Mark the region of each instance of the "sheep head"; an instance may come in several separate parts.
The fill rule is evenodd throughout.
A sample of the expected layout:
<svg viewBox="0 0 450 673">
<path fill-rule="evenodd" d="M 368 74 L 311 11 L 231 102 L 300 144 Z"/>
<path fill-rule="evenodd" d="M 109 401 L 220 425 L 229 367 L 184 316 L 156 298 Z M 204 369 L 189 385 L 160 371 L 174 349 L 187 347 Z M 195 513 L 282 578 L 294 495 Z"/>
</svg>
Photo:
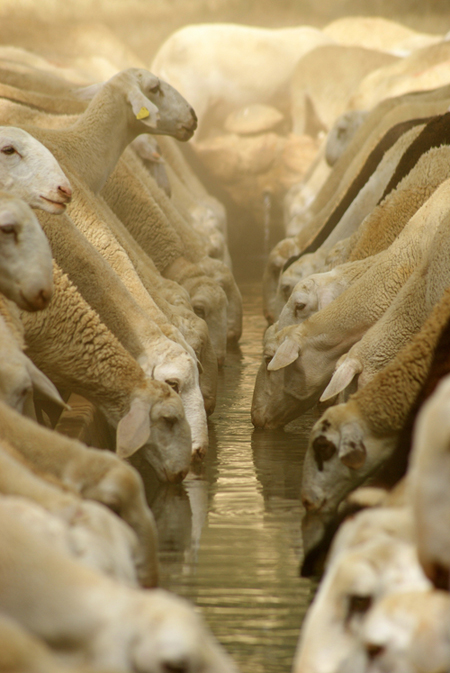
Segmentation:
<svg viewBox="0 0 450 673">
<path fill-rule="evenodd" d="M 0 188 L 22 199 L 32 207 L 44 210 L 54 214 L 62 213 L 71 199 L 72 193 L 71 185 L 54 157 L 48 149 L 26 131 L 15 127 L 1 126 L 0 131 Z"/>
<path fill-rule="evenodd" d="M 144 387 L 138 391 L 131 401 L 129 410 L 118 423 L 117 430 L 117 454 L 122 458 L 128 458 L 143 447 L 145 457 L 155 470 L 158 477 L 161 481 L 177 482 L 182 480 L 187 474 L 191 459 L 191 446 L 192 442 L 190 428 L 185 416 L 183 405 L 179 396 L 165 383 L 147 379 Z"/>
<path fill-rule="evenodd" d="M 47 238 L 31 208 L 19 199 L 0 191 L 0 292 L 13 301 L 22 309 L 28 311 L 42 310 L 49 304 L 53 291 L 53 271 L 51 250 Z"/>
</svg>

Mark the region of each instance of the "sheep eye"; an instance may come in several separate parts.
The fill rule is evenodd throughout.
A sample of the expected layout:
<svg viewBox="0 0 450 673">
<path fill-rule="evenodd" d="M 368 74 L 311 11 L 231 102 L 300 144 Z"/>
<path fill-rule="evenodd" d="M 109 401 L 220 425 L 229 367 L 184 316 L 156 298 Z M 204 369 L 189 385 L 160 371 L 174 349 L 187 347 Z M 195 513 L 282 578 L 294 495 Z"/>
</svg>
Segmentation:
<svg viewBox="0 0 450 673">
<path fill-rule="evenodd" d="M 295 304 L 295 312 L 296 314 L 301 312 L 302 311 L 306 308 L 306 303 L 300 302 Z"/>
<path fill-rule="evenodd" d="M 203 307 L 196 306 L 198 307 L 194 307 L 194 311 L 197 316 L 203 319 L 205 319 L 205 311 Z"/>
<path fill-rule="evenodd" d="M 325 437 L 322 435 L 320 435 L 314 439 L 312 446 L 316 463 L 317 463 L 319 471 L 323 471 L 323 466 L 324 462 L 330 460 L 335 453 L 336 449 L 335 445 Z"/>
<path fill-rule="evenodd" d="M 7 155 L 11 155 L 17 152 L 13 146 L 7 146 L 3 148 L 2 147 L 1 152 Z"/>
<path fill-rule="evenodd" d="M 350 619 L 352 615 L 357 614 L 363 615 L 369 610 L 372 604 L 372 597 L 368 595 L 364 596 L 356 595 L 350 595 L 349 598 L 347 619 Z"/>
<path fill-rule="evenodd" d="M 0 226 L 0 232 L 5 235 L 8 236 L 14 236 L 14 239 L 16 243 L 18 238 L 16 227 L 13 225 L 2 225 L 4 226 Z"/>
<path fill-rule="evenodd" d="M 177 393 L 179 393 L 179 382 L 174 380 L 167 380 L 166 383 Z"/>
</svg>

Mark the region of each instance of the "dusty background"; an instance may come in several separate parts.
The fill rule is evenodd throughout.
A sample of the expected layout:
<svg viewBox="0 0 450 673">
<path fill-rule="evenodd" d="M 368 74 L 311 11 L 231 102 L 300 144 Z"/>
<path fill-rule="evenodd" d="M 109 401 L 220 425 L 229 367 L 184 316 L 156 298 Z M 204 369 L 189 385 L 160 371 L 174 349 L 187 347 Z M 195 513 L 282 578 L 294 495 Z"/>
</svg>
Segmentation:
<svg viewBox="0 0 450 673">
<path fill-rule="evenodd" d="M 66 56 L 78 57 L 85 47 L 101 55 L 102 47 L 98 39 L 98 25 L 110 29 L 148 66 L 160 45 L 175 29 L 190 23 L 231 22 L 272 28 L 305 24 L 321 28 L 335 19 L 349 15 L 381 16 L 402 22 L 406 26 L 424 32 L 444 34 L 450 31 L 450 0 L 0 0 L 0 43 L 28 47 L 32 44 L 37 52 L 51 59 L 58 54 L 58 45 L 62 38 Z M 256 218 L 235 205 L 216 182 L 212 183 L 204 169 L 197 161 L 195 167 L 208 190 L 222 200 L 227 207 L 230 233 L 229 246 L 233 257 L 243 256 L 247 260 L 249 245 L 254 250 L 255 243 L 261 247 L 256 254 L 265 258 L 268 251 L 284 234 L 281 223 L 281 205 L 274 204 L 267 215 L 261 210 Z M 70 26 L 72 30 L 71 38 L 64 39 L 65 29 Z M 261 230 L 262 220 L 267 220 L 268 235 Z M 73 28 L 79 37 L 74 38 Z M 95 26 L 91 34 L 88 29 Z"/>
<path fill-rule="evenodd" d="M 0 38 L 2 42 L 15 42 L 15 21 L 28 24 L 30 31 L 40 32 L 45 41 L 48 27 L 56 27 L 62 31 L 66 22 L 100 22 L 109 27 L 145 60 L 149 61 L 161 42 L 177 28 L 188 23 L 224 21 L 271 27 L 278 27 L 303 23 L 320 27 L 337 18 L 350 14 L 389 17 L 417 30 L 443 33 L 450 30 L 450 0 L 0 0 Z"/>
</svg>

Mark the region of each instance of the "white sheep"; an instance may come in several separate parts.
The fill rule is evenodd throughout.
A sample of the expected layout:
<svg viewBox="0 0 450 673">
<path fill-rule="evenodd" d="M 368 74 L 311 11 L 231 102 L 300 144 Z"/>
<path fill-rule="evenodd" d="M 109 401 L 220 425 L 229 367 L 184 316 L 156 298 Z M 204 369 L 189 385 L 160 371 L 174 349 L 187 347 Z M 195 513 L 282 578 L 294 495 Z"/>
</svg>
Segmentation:
<svg viewBox="0 0 450 673">
<path fill-rule="evenodd" d="M 431 244 L 435 232 L 448 213 L 447 194 L 450 184 L 446 179 L 411 219 L 388 249 L 377 256 L 376 261 L 366 272 L 341 295 L 325 308 L 298 326 L 291 327 L 292 332 L 279 347 L 268 369 L 273 370 L 293 366 L 285 372 L 285 389 L 287 394 L 297 398 L 297 415 L 314 404 L 320 397 L 332 375 L 333 363 L 355 343 L 384 312 L 420 262 L 424 253 Z M 281 407 L 277 413 L 279 423 L 284 424 L 295 417 Z"/>
<path fill-rule="evenodd" d="M 308 512 L 323 520 L 333 516 L 339 503 L 350 491 L 365 481 L 392 458 L 389 464 L 395 472 L 405 468 L 404 442 L 399 444 L 399 435 L 413 412 L 416 401 L 426 383 L 433 362 L 435 348 L 439 347 L 438 358 L 443 357 L 447 347 L 445 341 L 439 346 L 440 337 L 445 330 L 450 314 L 450 293 L 448 287 L 421 329 L 399 353 L 395 359 L 383 369 L 365 386 L 359 390 L 344 404 L 338 404 L 327 409 L 312 429 L 308 448 L 305 457 L 302 479 L 302 501 Z"/>
<path fill-rule="evenodd" d="M 160 589 L 137 590 L 116 582 L 82 565 L 44 544 L 35 533 L 19 523 L 13 516 L 7 515 L 1 517 L 2 552 L 0 604 L 2 611 L 47 643 L 68 662 L 108 668 L 125 673 L 134 668 L 146 673 L 183 668 L 190 673 L 235 673 L 236 669 L 230 658 L 220 646 L 191 606 L 186 601 Z"/>
<path fill-rule="evenodd" d="M 450 664 L 450 643 L 448 629 L 448 619 L 450 604 L 450 598 L 447 591 L 428 590 L 430 591 L 411 591 L 384 596 L 366 616 L 361 632 L 361 640 L 365 655 L 361 659 L 358 666 L 359 671 L 368 670 L 372 673 L 380 673 L 386 671 L 393 673 L 432 673 L 436 671 L 447 670 Z M 351 673 L 356 662 L 348 662 L 339 673 Z"/>
<path fill-rule="evenodd" d="M 4 298 L 0 296 L 0 400 L 4 402 L 21 413 L 34 416 L 33 399 L 33 387 L 48 398 L 59 405 L 66 406 L 55 386 L 33 363 L 23 352 L 25 346 L 22 335 L 18 335 L 11 330 L 3 316 L 13 309 L 8 309 Z"/>
<path fill-rule="evenodd" d="M 292 28 L 270 29 L 232 24 L 200 24 L 186 26 L 173 33 L 160 47 L 151 64 L 151 70 L 171 84 L 190 100 L 200 120 L 199 131 L 203 131 L 202 126 L 209 111 L 214 114 L 213 126 L 220 124 L 232 110 L 254 103 L 271 103 L 275 100 L 280 108 L 287 104 L 288 94 L 287 88 L 294 68 L 302 56 L 316 46 L 334 41 L 319 30 L 309 26 L 301 26 Z M 264 82 L 258 75 L 264 71 Z M 246 62 L 246 68 L 242 69 L 242 62 Z"/>
<path fill-rule="evenodd" d="M 412 501 L 415 515 L 416 527 L 416 535 L 419 558 L 427 574 L 436 586 L 448 590 L 448 574 L 450 566 L 450 548 L 446 522 L 448 518 L 448 496 L 445 487 L 446 476 L 448 469 L 447 450 L 449 433 L 448 412 L 450 405 L 450 380 L 447 375 L 439 384 L 435 391 L 424 404 L 417 417 L 409 466 Z"/>
<path fill-rule="evenodd" d="M 53 291 L 52 260 L 50 247 L 37 218 L 29 206 L 18 198 L 5 192 L 0 192 L 0 291 L 24 310 L 32 311 L 41 310 L 48 305 Z"/>
<path fill-rule="evenodd" d="M 383 511 L 381 521 L 377 509 L 356 515 L 346 526 L 358 525 L 359 516 L 363 515 L 366 521 L 375 518 L 371 530 L 372 535 L 365 539 L 356 533 L 349 539 L 348 530 L 343 530 L 347 542 L 331 558 L 314 600 L 308 611 L 302 630 L 294 660 L 293 673 L 300 673 L 306 670 L 312 673 L 331 673 L 339 669 L 340 665 L 350 657 L 357 655 L 360 647 L 360 636 L 366 614 L 383 596 L 406 591 L 427 591 L 430 585 L 420 566 L 411 536 L 412 529 L 410 512 L 405 512 L 401 509 L 391 509 L 388 518 Z M 339 544 L 341 529 L 335 541 Z"/>
<path fill-rule="evenodd" d="M 15 450 L 40 473 L 55 477 L 57 481 L 85 498 L 97 501 L 111 509 L 127 523 L 136 533 L 139 543 L 135 557 L 135 561 L 139 579 L 144 586 L 155 586 L 157 582 L 158 570 L 156 551 L 156 529 L 154 520 L 146 502 L 143 484 L 139 474 L 129 465 L 110 452 L 88 447 L 81 443 L 39 425 L 21 415 L 0 401 L 0 439 Z M 7 472 L 3 470 L 6 486 L 10 487 L 11 483 L 7 476 Z M 34 494 L 37 500 L 36 487 L 41 492 L 43 487 L 35 482 Z M 30 492 L 29 480 L 32 478 L 28 472 L 26 490 Z"/>
<path fill-rule="evenodd" d="M 301 254 L 313 242 L 317 233 L 328 221 L 330 217 L 337 214 L 345 204 L 345 210 L 353 199 L 355 195 L 350 188 L 353 184 L 359 191 L 358 181 L 355 182 L 371 153 L 386 133 L 398 123 L 445 112 L 450 102 L 450 88 L 444 87 L 435 91 L 412 95 L 407 95 L 385 100 L 378 105 L 368 114 L 343 154 L 309 207 L 308 223 L 299 236 L 283 239 L 271 251 L 263 276 L 263 307 L 264 313 L 269 322 L 273 322 L 273 302 L 281 269 L 290 257 Z"/>
<path fill-rule="evenodd" d="M 30 314 L 22 313 L 27 351 L 34 363 L 58 386 L 77 392 L 93 402 L 104 414 L 116 429 L 116 450 L 121 457 L 127 458 L 145 445 L 145 454 L 161 480 L 178 481 L 183 479 L 189 468 L 191 457 L 191 435 L 181 400 L 168 384 L 146 377 L 141 367 L 101 322 L 97 314 L 81 297 L 66 275 L 55 265 L 54 271 L 55 289 L 53 300 L 46 311 Z"/>
</svg>

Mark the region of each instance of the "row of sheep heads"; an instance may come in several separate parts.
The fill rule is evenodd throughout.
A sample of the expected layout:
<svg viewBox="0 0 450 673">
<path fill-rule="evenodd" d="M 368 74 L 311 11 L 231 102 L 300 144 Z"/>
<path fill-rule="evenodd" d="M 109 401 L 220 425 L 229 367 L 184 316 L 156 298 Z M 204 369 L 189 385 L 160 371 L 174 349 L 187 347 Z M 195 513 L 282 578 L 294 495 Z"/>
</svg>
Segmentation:
<svg viewBox="0 0 450 673">
<path fill-rule="evenodd" d="M 450 425 L 450 376 L 445 376 L 434 393 L 423 405 L 417 417 L 407 475 L 391 494 L 381 496 L 378 489 L 368 488 L 354 492 L 353 501 L 363 505 L 373 498 L 373 505 L 344 521 L 333 540 L 319 589 L 302 628 L 293 667 L 293 673 L 371 672 L 429 673 L 439 670 L 448 670 L 450 663 L 450 643 L 448 624 L 450 607 L 449 582 L 450 558 L 450 505 L 448 488 Z"/>
<path fill-rule="evenodd" d="M 0 130 L 0 265 L 0 292 L 21 310 L 32 311 L 45 309 L 50 301 L 53 290 L 53 262 L 49 243 L 32 209 L 41 209 L 54 214 L 63 213 L 72 196 L 72 186 L 50 151 L 23 129 L 3 126 Z M 136 69 L 129 69 L 111 78 L 120 86 L 125 77 L 131 81 L 127 94 L 130 112 L 137 125 L 134 133 L 167 134 L 183 141 L 188 140 L 196 128 L 195 113 L 186 101 L 170 86 L 148 71 Z M 67 406 L 54 385 L 31 361 L 21 350 L 6 328 L 2 340 L 5 355 L 3 359 L 0 386 L 1 399 L 21 412 L 33 416 L 33 386 L 47 397 L 63 407 Z M 137 399 L 136 404 L 121 421 L 118 428 L 118 453 L 125 457 L 137 451 L 150 437 L 150 418 Z M 102 88 L 103 82 L 75 90 L 74 95 L 81 100 L 91 101 Z M 152 100 L 160 101 L 159 108 Z"/>
<path fill-rule="evenodd" d="M 40 527 L 24 526 L 4 498 L 1 503 L 2 549 L 9 561 L 2 563 L 2 583 L 9 588 L 2 595 L 2 610 L 17 618 L 17 623 L 2 617 L 2 639 L 6 631 L 10 640 L 6 649 L 24 662 L 24 649 L 33 659 L 33 671 L 41 664 L 43 670 L 79 670 L 56 659 L 44 642 L 50 631 L 55 634 L 55 642 L 78 640 L 70 661 L 83 659 L 98 670 L 127 671 L 137 669 L 151 673 L 161 670 L 184 670 L 193 673 L 236 673 L 236 667 L 211 635 L 188 603 L 162 590 L 147 591 L 115 581 L 68 558 L 55 543 L 49 544 L 39 536 Z M 53 156 L 31 136 L 20 129 L 4 126 L 0 131 L 0 183 L 5 191 L 0 196 L 0 252 L 2 289 L 9 301 L 16 302 L 19 310 L 43 310 L 51 299 L 53 287 L 52 258 L 47 240 L 31 207 L 43 209 L 54 214 L 62 213 L 71 198 L 71 187 Z M 160 133 L 158 114 L 146 98 L 135 90 L 129 102 L 137 121 Z M 129 499 L 144 492 L 135 490 L 130 473 L 124 481 Z M 58 435 L 55 442 L 75 445 L 82 451 L 96 452 Z M 99 462 L 118 461 L 115 456 L 99 451 Z M 34 570 L 39 567 L 39 582 L 35 583 L 35 573 L 25 569 L 31 558 Z M 27 608 L 22 612 L 17 597 L 27 595 Z M 62 470 L 73 472 L 76 466 L 73 456 Z M 139 441 L 140 426 L 130 430 L 133 442 Z M 144 530 L 146 522 L 142 517 L 134 523 L 137 530 Z M 39 607 L 39 617 L 34 621 L 35 611 L 28 608 L 32 604 Z M 177 120 L 177 132 L 185 138 L 191 130 L 180 131 Z M 108 493 L 111 498 L 115 489 L 109 479 Z M 36 425 L 37 432 L 57 435 Z M 50 443 L 36 439 L 36 443 L 47 447 Z M 27 628 L 43 640 L 32 638 Z M 35 423 L 24 419 L 24 426 Z M 102 491 L 98 483 L 93 491 Z M 86 497 L 95 497 L 91 490 Z M 96 600 L 92 601 L 94 586 Z M 85 625 L 80 633 L 80 622 Z M 64 610 L 55 609 L 59 604 Z"/>
</svg>

